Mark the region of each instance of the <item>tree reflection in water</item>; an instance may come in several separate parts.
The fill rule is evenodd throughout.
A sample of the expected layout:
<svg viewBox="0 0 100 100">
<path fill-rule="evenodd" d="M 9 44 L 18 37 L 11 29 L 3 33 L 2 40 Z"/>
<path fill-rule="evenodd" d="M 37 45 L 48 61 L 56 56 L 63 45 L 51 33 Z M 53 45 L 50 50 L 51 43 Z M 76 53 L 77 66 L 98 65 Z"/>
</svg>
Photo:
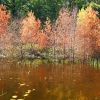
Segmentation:
<svg viewBox="0 0 100 100">
<path fill-rule="evenodd" d="M 14 96 L 15 96 L 19 99 L 31 100 L 35 99 L 33 100 L 99 100 L 100 96 L 100 78 L 99 80 L 100 73 L 100 69 L 95 69 L 88 65 L 84 65 L 78 64 L 72 65 L 57 63 L 46 63 L 42 62 L 42 61 L 38 63 L 34 62 L 30 62 L 29 64 L 24 62 L 24 64 L 22 63 L 17 63 L 13 62 L 5 61 L 5 63 L 1 63 L 0 66 L 0 100 L 9 100 Z"/>
</svg>

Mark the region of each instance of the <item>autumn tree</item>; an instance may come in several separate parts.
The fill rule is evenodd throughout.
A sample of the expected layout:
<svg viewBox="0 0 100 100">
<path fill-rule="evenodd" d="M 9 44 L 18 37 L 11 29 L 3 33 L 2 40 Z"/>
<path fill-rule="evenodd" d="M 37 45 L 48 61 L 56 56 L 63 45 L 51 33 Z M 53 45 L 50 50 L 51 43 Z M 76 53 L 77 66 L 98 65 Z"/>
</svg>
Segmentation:
<svg viewBox="0 0 100 100">
<path fill-rule="evenodd" d="M 71 11 L 67 8 L 62 8 L 59 13 L 59 17 L 57 19 L 55 24 L 54 35 L 55 40 L 54 43 L 54 47 L 55 47 L 61 51 L 62 51 L 61 56 L 63 56 L 64 60 L 66 58 L 64 57 L 69 57 L 70 61 L 74 60 L 73 59 L 73 55 L 74 51 L 73 53 L 74 49 L 73 51 L 74 47 L 73 49 L 74 45 L 74 33 L 76 25 L 76 18 L 77 10 L 75 9 L 72 10 L 74 11 Z"/>
<path fill-rule="evenodd" d="M 37 18 L 35 17 L 33 12 L 31 10 L 30 13 L 29 11 L 27 15 L 22 21 L 22 31 L 21 29 L 22 37 L 22 41 L 24 44 L 28 44 L 26 43 L 30 44 L 30 48 L 32 51 L 33 53 L 34 48 L 33 48 L 37 43 L 38 45 L 38 38 L 39 34 L 38 36 L 40 25 L 41 27 L 41 23 L 39 19 L 35 19 Z"/>
<path fill-rule="evenodd" d="M 9 39 L 9 35 L 8 37 L 4 42 L 5 36 L 4 38 L 3 34 L 4 36 L 7 31 L 9 21 L 10 15 L 10 13 L 7 13 L 6 7 L 4 5 L 0 5 L 0 55 L 4 56 L 5 43 L 6 44 L 7 44 Z"/>
<path fill-rule="evenodd" d="M 46 56 L 49 56 L 53 53 L 50 51 L 52 51 L 53 39 L 54 34 L 53 33 L 53 29 L 52 31 L 53 27 L 53 26 L 50 19 L 47 17 L 46 19 L 46 23 L 45 21 L 43 28 L 43 31 L 45 35 L 43 36 L 45 36 L 43 41 L 45 45 L 44 46 L 43 51 L 42 49 L 43 53 L 45 50 L 46 54 L 45 52 Z M 42 38 L 43 38 L 43 37 L 42 36 Z M 50 55 L 49 55 L 49 54 L 50 54 Z"/>
<path fill-rule="evenodd" d="M 78 15 L 77 22 L 77 28 L 78 32 L 77 30 L 79 44 L 77 45 L 78 51 L 83 59 L 85 60 L 87 56 L 91 55 L 92 56 L 99 51 L 100 51 L 100 47 L 99 49 L 100 45 L 99 46 L 100 42 L 99 40 L 100 34 L 99 35 L 100 28 L 100 20 L 97 16 L 98 12 L 94 11 L 91 7 L 90 5 L 85 11 L 83 8 L 82 8 L 79 13 Z"/>
<path fill-rule="evenodd" d="M 70 31 L 68 30 L 70 30 L 70 26 L 71 18 L 70 13 L 68 9 L 62 8 L 59 13 L 59 17 L 57 19 L 55 24 L 54 37 L 54 53 L 55 55 L 56 49 L 58 49 L 57 52 L 58 50 L 63 51 L 63 54 L 61 54 L 65 57 L 66 56 L 65 53 L 68 48 L 69 42 L 69 35 Z"/>
<path fill-rule="evenodd" d="M 10 13 L 7 13 L 6 7 L 4 5 L 0 5 L 0 38 L 1 36 L 1 35 L 5 33 L 8 26 L 10 15 Z"/>
<path fill-rule="evenodd" d="M 22 45 L 21 34 L 20 30 L 21 32 L 22 25 L 21 24 L 22 18 L 18 19 L 20 18 L 16 18 L 16 19 L 13 20 L 13 19 L 10 20 L 10 24 L 8 29 L 7 30 L 7 35 L 10 35 L 11 37 L 9 43 L 10 43 L 9 47 L 10 45 L 9 49 L 9 53 L 11 53 L 12 58 L 13 56 L 20 57 L 21 56 L 22 58 Z"/>
<path fill-rule="evenodd" d="M 36 19 L 33 12 L 28 12 L 28 15 L 23 19 L 22 24 L 22 38 L 24 42 L 28 42 L 33 43 L 35 42 L 35 37 L 37 36 L 39 28 L 40 28 L 41 24 L 40 20 L 38 18 L 36 21 Z"/>
</svg>

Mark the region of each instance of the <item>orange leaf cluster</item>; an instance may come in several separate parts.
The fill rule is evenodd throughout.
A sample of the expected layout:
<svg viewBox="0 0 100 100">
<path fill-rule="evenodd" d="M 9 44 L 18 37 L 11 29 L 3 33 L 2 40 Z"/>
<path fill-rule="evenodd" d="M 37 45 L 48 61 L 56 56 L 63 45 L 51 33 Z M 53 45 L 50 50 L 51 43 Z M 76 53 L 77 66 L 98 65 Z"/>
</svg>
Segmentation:
<svg viewBox="0 0 100 100">
<path fill-rule="evenodd" d="M 45 46 L 49 43 L 47 43 L 48 37 L 44 32 L 43 34 L 43 30 L 41 30 L 39 35 L 38 42 L 40 46 Z"/>
<path fill-rule="evenodd" d="M 8 19 L 10 18 L 10 13 L 7 13 L 6 8 L 4 5 L 0 5 L 0 35 L 4 34 L 6 32 L 8 21 L 9 23 Z"/>
<path fill-rule="evenodd" d="M 100 30 L 100 20 L 97 16 L 98 12 L 94 10 L 90 7 L 89 7 L 85 10 L 83 9 L 79 12 L 77 20 L 77 26 L 78 26 L 77 28 L 78 32 L 77 30 L 79 37 L 80 35 L 80 38 L 82 42 L 79 43 L 81 43 L 81 47 L 83 47 L 84 51 L 90 51 L 88 52 L 89 54 L 91 50 L 92 53 L 100 50 L 99 46 L 100 48 L 100 40 L 99 36 L 100 38 L 100 32 L 99 34 Z M 82 48 L 81 49 L 82 51 Z"/>
<path fill-rule="evenodd" d="M 34 43 L 32 44 L 37 44 L 41 47 L 43 47 L 47 45 L 48 43 L 48 38 L 50 41 L 51 36 L 53 33 L 51 30 L 51 26 L 49 18 L 47 18 L 47 22 L 46 20 L 45 25 L 43 29 L 40 29 L 41 25 L 41 23 L 39 19 L 36 19 L 33 12 L 28 12 L 27 16 L 23 19 L 22 24 L 22 31 L 21 29 L 22 33 L 22 38 L 24 43 L 27 42 Z"/>
<path fill-rule="evenodd" d="M 33 39 L 37 36 L 39 29 L 41 25 L 41 23 L 39 19 L 37 21 L 36 19 L 33 12 L 31 11 L 32 12 L 28 12 L 28 16 L 25 17 L 22 22 L 22 36 L 24 40 L 29 39 L 26 41 L 30 42 L 32 40 L 33 42 L 32 38 Z"/>
</svg>

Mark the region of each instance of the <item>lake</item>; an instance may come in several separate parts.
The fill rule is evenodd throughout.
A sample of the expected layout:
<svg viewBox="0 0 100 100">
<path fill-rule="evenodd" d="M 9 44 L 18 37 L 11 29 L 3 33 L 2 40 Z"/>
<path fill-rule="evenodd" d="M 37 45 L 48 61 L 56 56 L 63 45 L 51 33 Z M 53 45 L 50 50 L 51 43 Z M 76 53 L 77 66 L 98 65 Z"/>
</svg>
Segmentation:
<svg viewBox="0 0 100 100">
<path fill-rule="evenodd" d="M 18 61 L 14 62 L 10 60 L 8 60 L 0 59 L 0 100 L 100 100 L 100 71 L 99 67 L 94 67 L 87 64 L 68 64 L 53 62 L 45 62 L 40 60 L 30 61 Z"/>
</svg>

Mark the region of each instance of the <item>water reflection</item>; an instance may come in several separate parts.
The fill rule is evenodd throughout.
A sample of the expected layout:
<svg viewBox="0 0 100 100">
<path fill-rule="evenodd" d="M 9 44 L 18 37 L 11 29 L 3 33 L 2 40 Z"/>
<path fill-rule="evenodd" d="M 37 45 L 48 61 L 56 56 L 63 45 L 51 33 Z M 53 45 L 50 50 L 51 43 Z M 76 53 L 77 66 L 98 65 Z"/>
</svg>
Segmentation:
<svg viewBox="0 0 100 100">
<path fill-rule="evenodd" d="M 99 80 L 100 74 L 100 69 L 95 69 L 88 65 L 80 65 L 82 64 L 76 65 L 69 65 L 54 63 L 48 63 L 40 62 L 37 64 L 33 64 L 33 62 L 29 64 L 18 64 L 11 62 L 7 61 L 0 63 L 0 100 L 100 100 L 100 78 Z"/>
</svg>

